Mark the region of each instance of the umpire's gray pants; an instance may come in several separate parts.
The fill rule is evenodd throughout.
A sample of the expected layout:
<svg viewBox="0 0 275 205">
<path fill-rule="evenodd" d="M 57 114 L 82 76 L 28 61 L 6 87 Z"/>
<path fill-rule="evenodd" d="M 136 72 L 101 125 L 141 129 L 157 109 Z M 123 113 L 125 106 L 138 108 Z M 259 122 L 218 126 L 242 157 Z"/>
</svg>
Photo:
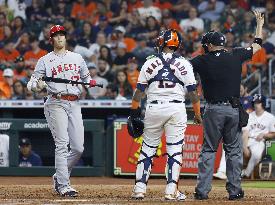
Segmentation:
<svg viewBox="0 0 275 205">
<path fill-rule="evenodd" d="M 241 133 L 238 127 L 239 117 L 239 113 L 238 108 L 234 108 L 230 105 L 206 104 L 203 118 L 204 136 L 204 140 L 201 152 L 199 157 L 198 166 L 199 174 L 198 172 L 197 185 L 195 191 L 200 194 L 206 195 L 210 192 L 211 188 L 211 184 L 213 176 L 215 156 L 220 141 L 223 137 L 224 148 L 226 156 L 226 173 L 228 180 L 226 184 L 226 189 L 230 195 L 238 194 L 241 188 L 241 173 L 243 162 L 242 142 Z"/>
</svg>

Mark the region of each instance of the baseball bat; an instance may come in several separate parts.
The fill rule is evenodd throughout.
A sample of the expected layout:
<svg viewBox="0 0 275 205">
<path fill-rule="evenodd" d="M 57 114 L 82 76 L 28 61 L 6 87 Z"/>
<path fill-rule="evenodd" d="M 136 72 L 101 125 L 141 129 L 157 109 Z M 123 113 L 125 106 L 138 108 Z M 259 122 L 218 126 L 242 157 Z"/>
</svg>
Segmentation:
<svg viewBox="0 0 275 205">
<path fill-rule="evenodd" d="M 79 84 L 86 85 L 90 85 L 90 83 L 84 82 L 80 82 L 66 79 L 58 78 L 49 77 L 45 76 L 47 77 L 42 77 L 42 80 L 48 82 L 62 83 L 69 84 Z M 95 84 L 95 86 L 103 88 L 103 84 Z"/>
</svg>

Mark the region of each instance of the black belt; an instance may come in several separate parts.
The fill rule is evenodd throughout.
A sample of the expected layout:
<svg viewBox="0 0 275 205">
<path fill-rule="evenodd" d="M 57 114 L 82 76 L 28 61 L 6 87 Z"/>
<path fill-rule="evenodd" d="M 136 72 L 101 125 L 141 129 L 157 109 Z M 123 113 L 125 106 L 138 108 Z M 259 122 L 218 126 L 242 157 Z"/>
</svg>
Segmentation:
<svg viewBox="0 0 275 205">
<path fill-rule="evenodd" d="M 164 104 L 165 102 L 164 101 L 160 101 L 154 100 L 155 101 L 151 101 L 150 104 Z M 169 103 L 184 103 L 184 101 L 174 100 L 170 101 L 167 102 Z"/>
</svg>

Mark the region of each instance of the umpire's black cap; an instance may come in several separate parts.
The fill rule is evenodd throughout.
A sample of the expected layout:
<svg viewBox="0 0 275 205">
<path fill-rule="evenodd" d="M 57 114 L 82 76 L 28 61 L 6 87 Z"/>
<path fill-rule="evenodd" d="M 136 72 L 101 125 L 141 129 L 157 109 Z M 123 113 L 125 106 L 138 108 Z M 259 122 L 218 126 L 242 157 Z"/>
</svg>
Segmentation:
<svg viewBox="0 0 275 205">
<path fill-rule="evenodd" d="M 209 38 L 208 44 L 209 43 L 210 43 L 216 46 L 225 46 L 226 40 L 225 36 L 220 32 L 213 32 Z"/>
</svg>

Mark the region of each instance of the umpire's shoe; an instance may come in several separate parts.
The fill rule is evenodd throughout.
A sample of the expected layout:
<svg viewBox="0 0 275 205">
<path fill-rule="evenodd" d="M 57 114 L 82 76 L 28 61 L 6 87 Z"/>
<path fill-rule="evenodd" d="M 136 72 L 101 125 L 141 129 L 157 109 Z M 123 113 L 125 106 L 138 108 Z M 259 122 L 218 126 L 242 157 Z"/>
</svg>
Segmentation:
<svg viewBox="0 0 275 205">
<path fill-rule="evenodd" d="M 179 191 L 177 191 L 176 194 L 166 194 L 165 196 L 165 200 L 172 201 L 183 201 L 187 198 L 185 194 Z"/>
<path fill-rule="evenodd" d="M 233 195 L 229 195 L 229 200 L 238 200 L 244 198 L 244 191 L 243 190 L 239 190 L 241 191 L 237 194 Z"/>
<path fill-rule="evenodd" d="M 194 192 L 194 198 L 197 200 L 207 200 L 208 199 L 208 195 L 204 195 L 197 192 Z"/>
</svg>

